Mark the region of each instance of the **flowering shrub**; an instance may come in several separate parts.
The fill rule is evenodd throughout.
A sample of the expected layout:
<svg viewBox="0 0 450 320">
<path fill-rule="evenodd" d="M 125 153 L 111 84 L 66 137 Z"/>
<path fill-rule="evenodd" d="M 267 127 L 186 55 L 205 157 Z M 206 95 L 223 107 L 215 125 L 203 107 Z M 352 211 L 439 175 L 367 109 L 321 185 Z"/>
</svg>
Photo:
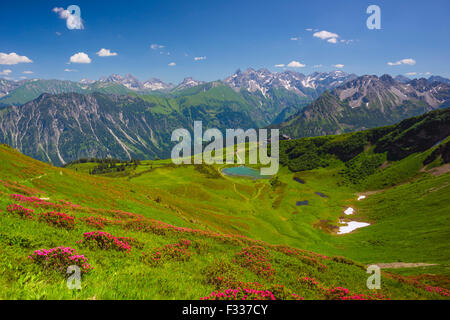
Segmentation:
<svg viewBox="0 0 450 320">
<path fill-rule="evenodd" d="M 105 218 L 97 216 L 88 216 L 90 217 L 86 217 L 80 218 L 80 220 L 91 226 L 95 227 L 98 229 L 102 229 L 107 225 L 112 224 L 112 221 L 109 220 Z"/>
<path fill-rule="evenodd" d="M 127 242 L 119 240 L 118 238 L 106 232 L 98 231 L 94 231 L 83 234 L 83 239 L 76 242 L 89 247 L 94 248 L 99 248 L 103 250 L 111 250 L 124 251 L 128 252 L 131 250 L 131 246 Z"/>
<path fill-rule="evenodd" d="M 422 282 L 424 279 L 425 281 L 427 277 L 425 275 L 417 276 L 404 276 L 396 274 L 390 273 L 386 273 L 385 276 L 410 285 L 414 286 L 418 288 L 423 289 L 429 292 L 438 294 L 444 296 L 450 296 L 450 290 L 436 286 L 429 285 Z"/>
<path fill-rule="evenodd" d="M 33 209 L 28 209 L 20 205 L 14 204 L 12 204 L 7 207 L 7 211 L 11 213 L 12 214 L 16 214 L 23 218 L 26 218 L 33 219 L 35 214 Z"/>
<path fill-rule="evenodd" d="M 135 231 L 150 232 L 157 235 L 164 235 L 166 234 L 168 230 L 166 229 L 162 223 L 150 223 L 140 218 L 139 218 L 132 220 L 125 223 L 124 226 L 125 229 L 129 229 Z"/>
<path fill-rule="evenodd" d="M 24 196 L 20 194 L 13 194 L 9 196 L 14 200 L 21 202 L 26 203 L 35 207 L 46 209 L 50 209 L 59 210 L 65 209 L 78 210 L 82 208 L 81 206 L 68 202 L 62 201 L 57 201 L 60 203 L 55 203 L 44 200 L 37 197 L 30 197 Z"/>
<path fill-rule="evenodd" d="M 226 261 L 217 260 L 211 264 L 206 267 L 202 272 L 205 276 L 205 282 L 208 284 L 213 285 L 215 289 L 224 288 L 237 287 L 242 285 L 237 284 L 237 279 L 242 273 L 240 268 L 234 264 L 230 263 Z"/>
<path fill-rule="evenodd" d="M 240 300 L 260 300 L 263 294 L 262 300 L 304 300 L 302 297 L 294 293 L 289 289 L 282 285 L 276 284 L 266 289 L 265 289 L 263 285 L 257 282 L 246 282 L 236 281 L 220 277 L 217 276 L 216 283 L 219 290 L 212 293 L 207 297 L 202 298 L 208 300 L 212 299 L 217 300 L 217 299 Z M 238 288 L 234 290 L 228 288 Z M 232 290 L 230 295 L 229 290 Z M 235 297 L 233 293 L 236 293 Z"/>
<path fill-rule="evenodd" d="M 130 246 L 132 245 L 134 247 L 140 248 L 140 249 L 144 247 L 144 243 L 136 239 L 129 237 L 115 237 L 120 241 L 129 244 Z"/>
<path fill-rule="evenodd" d="M 214 291 L 209 295 L 205 297 L 199 298 L 202 300 L 276 300 L 274 296 L 271 291 L 265 290 L 259 290 L 243 288 L 239 288 L 235 289 L 227 289 L 223 291 Z"/>
<path fill-rule="evenodd" d="M 75 217 L 64 213 L 56 212 L 46 212 L 48 213 L 43 213 L 39 215 L 38 221 L 43 222 L 55 227 L 58 227 L 70 230 L 74 229 L 76 225 L 75 218 Z"/>
<path fill-rule="evenodd" d="M 303 263 L 316 267 L 319 271 L 323 271 L 322 272 L 327 270 L 327 266 L 320 262 L 319 259 L 329 259 L 326 256 L 305 251 L 300 249 L 285 247 L 278 247 L 277 250 L 289 256 L 294 256 L 301 260 Z"/>
<path fill-rule="evenodd" d="M 276 300 L 304 300 L 304 298 L 295 293 L 294 293 L 289 289 L 284 286 L 279 284 L 275 284 L 269 288 L 269 291 L 272 292 Z"/>
<path fill-rule="evenodd" d="M 430 292 L 434 292 L 443 296 L 450 296 L 450 290 L 443 288 L 435 286 L 426 286 L 425 289 Z"/>
<path fill-rule="evenodd" d="M 320 284 L 316 279 L 308 277 L 304 277 L 300 279 L 299 280 L 311 289 L 317 288 L 321 288 L 321 286 Z"/>
<path fill-rule="evenodd" d="M 143 253 L 142 258 L 145 262 L 154 265 L 169 260 L 182 261 L 186 261 L 190 259 L 191 253 L 189 250 L 190 244 L 191 246 L 191 241 L 183 239 L 178 242 L 179 243 L 169 244 L 159 248 L 154 249 L 151 253 Z"/>
<path fill-rule="evenodd" d="M 330 300 L 344 300 L 348 295 L 349 297 L 350 293 L 349 289 L 341 287 L 335 287 L 337 288 L 332 288 L 324 291 L 324 293 L 327 299 Z"/>
<path fill-rule="evenodd" d="M 341 287 L 331 288 L 327 288 L 322 286 L 315 278 L 304 277 L 299 280 L 311 289 L 318 290 L 321 295 L 326 299 L 331 300 L 390 300 L 385 295 L 378 293 L 372 295 L 358 294 L 350 293 L 349 289 Z"/>
<path fill-rule="evenodd" d="M 268 250 L 261 246 L 255 246 L 246 247 L 236 254 L 234 261 L 241 266 L 248 269 L 252 271 L 258 275 L 263 277 L 267 279 L 272 278 L 274 271 L 271 264 L 268 259 Z"/>
<path fill-rule="evenodd" d="M 293 293 L 292 293 L 293 300 L 303 300 L 305 299 L 297 294 Z"/>
<path fill-rule="evenodd" d="M 94 268 L 88 263 L 88 259 L 84 255 L 80 255 L 73 249 L 69 247 L 58 247 L 50 249 L 45 249 L 37 250 L 30 256 L 28 258 L 47 269 L 47 268 L 62 272 L 66 272 L 68 266 L 76 265 L 80 268 L 81 272 L 85 273 Z"/>
</svg>

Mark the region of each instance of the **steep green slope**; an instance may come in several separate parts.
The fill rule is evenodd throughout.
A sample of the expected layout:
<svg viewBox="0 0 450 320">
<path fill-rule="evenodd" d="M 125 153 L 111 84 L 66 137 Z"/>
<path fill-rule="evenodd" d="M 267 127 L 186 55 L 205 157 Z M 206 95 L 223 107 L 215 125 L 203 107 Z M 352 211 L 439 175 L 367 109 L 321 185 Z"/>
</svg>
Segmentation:
<svg viewBox="0 0 450 320">
<path fill-rule="evenodd" d="M 425 151 L 449 136 L 450 132 L 450 108 L 430 112 L 424 115 L 405 120 L 396 125 L 378 128 L 359 132 L 333 136 L 300 139 L 282 142 L 280 148 L 280 162 L 288 167 L 293 171 L 301 171 L 330 166 L 337 161 L 345 162 L 347 167 L 345 174 L 349 177 L 359 169 L 362 178 L 374 173 L 379 166 L 386 160 L 393 161 L 402 159 L 414 153 Z"/>
<path fill-rule="evenodd" d="M 51 167 L 25 157 L 10 148 L 0 146 L 0 172 L 2 179 L 0 189 L 0 240 L 2 244 L 0 251 L 2 298 L 23 299 L 198 299 L 218 290 L 245 288 L 271 291 L 270 298 L 283 299 L 338 299 L 346 297 L 373 299 L 440 299 L 441 295 L 426 290 L 424 284 L 410 285 L 409 278 L 386 274 L 382 275 L 382 290 L 375 292 L 366 288 L 367 273 L 364 266 L 342 257 L 326 256 L 285 246 L 279 246 L 237 235 L 235 230 L 229 235 L 207 231 L 211 228 L 225 230 L 240 225 L 248 232 L 255 232 L 222 210 L 227 206 L 212 208 L 205 204 L 189 215 L 189 202 L 197 197 L 199 204 L 205 195 L 193 185 L 188 193 L 179 192 L 177 197 L 171 197 L 163 191 L 183 185 L 189 179 L 197 185 L 214 186 L 216 191 L 230 193 L 226 203 L 238 202 L 250 204 L 267 192 L 262 193 L 253 200 L 245 200 L 252 182 L 247 180 L 222 178 L 211 180 L 190 167 L 162 167 L 125 180 L 94 177 L 69 170 Z M 35 250 L 44 248 L 48 249 L 62 245 L 73 248 L 86 257 L 93 268 L 82 276 L 82 291 L 67 290 L 65 276 L 49 267 L 45 269 L 38 263 L 26 258 Z M 128 253 L 112 247 L 108 250 L 83 240 L 83 234 L 100 229 L 119 237 L 126 237 L 131 249 Z M 60 224 L 48 224 L 38 216 L 51 210 L 61 211 L 75 217 L 75 228 L 64 229 Z M 9 213 L 4 209 L 13 202 L 34 210 L 35 219 L 21 218 L 16 211 Z M 19 193 L 43 198 L 10 199 L 10 193 Z M 255 257 L 250 264 L 240 257 L 249 253 Z M 348 288 L 349 293 L 332 291 L 337 286 Z M 171 248 L 178 243 L 179 249 L 175 255 L 169 255 Z M 219 187 L 235 184 L 237 192 Z M 193 230 L 176 228 L 171 225 L 194 226 Z M 157 186 L 146 182 L 149 177 L 160 182 Z M 154 260 L 156 252 L 160 252 L 161 258 Z M 202 209 L 209 213 L 210 217 L 201 214 Z M 160 219 L 171 224 L 160 223 L 153 219 Z M 277 219 L 279 229 L 283 220 Z M 179 196 L 183 203 L 176 201 Z"/>
<path fill-rule="evenodd" d="M 230 113 L 243 113 L 251 118 L 254 125 L 258 127 L 267 126 L 275 121 L 279 122 L 284 121 L 287 117 L 296 112 L 306 105 L 310 101 L 309 99 L 283 89 L 271 89 L 265 97 L 259 92 L 252 93 L 247 90 L 243 89 L 237 92 L 219 81 L 208 83 L 184 90 L 173 92 L 164 96 L 146 95 L 139 95 L 142 99 L 162 106 L 161 109 L 166 110 L 168 105 L 173 109 L 185 114 L 189 114 L 201 111 L 203 119 L 208 114 L 211 118 L 218 117 L 228 118 Z M 208 123 L 209 127 L 217 126 L 217 121 Z M 234 124 L 245 128 L 249 124 L 244 124 L 237 123 Z"/>
<path fill-rule="evenodd" d="M 121 174 L 89 175 L 92 163 L 78 163 L 62 169 L 43 164 L 22 155 L 9 147 L 0 146 L 0 265 L 2 298 L 98 298 L 195 299 L 206 296 L 213 291 L 242 287 L 271 290 L 276 299 L 293 299 L 294 293 L 306 299 L 333 299 L 330 289 L 343 285 L 356 294 L 375 295 L 366 286 L 367 275 L 363 264 L 380 263 L 421 263 L 438 265 L 399 272 L 410 276 L 398 276 L 396 269 L 383 273 L 381 294 L 396 299 L 438 299 L 444 297 L 434 291 L 448 292 L 448 271 L 450 252 L 446 244 L 450 232 L 448 196 L 450 192 L 447 151 L 449 138 L 442 138 L 449 123 L 448 108 L 402 122 L 398 125 L 338 136 L 311 138 L 282 142 L 280 155 L 284 165 L 275 178 L 258 180 L 221 175 L 222 166 L 173 166 L 170 161 L 144 161 Z M 50 249 L 60 245 L 70 246 L 86 256 L 94 269 L 83 277 L 83 289 L 75 294 L 65 288 L 64 275 L 48 270 L 26 258 L 35 250 L 42 248 Z M 44 219 L 25 219 L 4 209 L 14 203 L 33 209 L 36 216 L 53 210 L 73 215 L 77 227 L 68 230 L 46 224 Z M 132 237 L 130 253 L 83 245 L 83 234 L 100 228 L 118 237 Z M 347 234 L 336 234 L 342 225 L 338 220 L 370 222 L 368 226 Z M 42 198 L 22 201 L 11 197 L 11 193 Z M 239 257 L 252 254 L 256 260 L 248 264 Z M 343 213 L 349 206 L 356 212 L 349 217 Z M 402 155 L 393 160 L 388 154 Z M 315 284 L 307 277 L 316 279 L 319 284 Z M 171 248 L 179 248 L 170 256 Z M 162 252 L 161 261 L 155 252 Z M 365 199 L 358 201 L 360 195 L 366 195 Z M 434 285 L 445 289 L 433 289 Z"/>
</svg>

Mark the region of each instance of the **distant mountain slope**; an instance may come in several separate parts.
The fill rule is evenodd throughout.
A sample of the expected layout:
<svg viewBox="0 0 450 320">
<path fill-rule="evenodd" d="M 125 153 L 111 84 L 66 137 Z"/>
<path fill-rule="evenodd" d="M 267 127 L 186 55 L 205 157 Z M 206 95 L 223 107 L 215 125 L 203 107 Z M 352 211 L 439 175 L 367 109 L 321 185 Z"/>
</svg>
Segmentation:
<svg viewBox="0 0 450 320">
<path fill-rule="evenodd" d="M 439 82 L 444 83 L 448 85 L 450 85 L 450 79 L 439 76 L 432 76 L 427 79 L 431 82 Z"/>
<path fill-rule="evenodd" d="M 99 92 L 109 94 L 126 94 L 131 91 L 122 85 L 114 83 L 101 83 L 103 82 L 86 83 L 57 80 L 48 80 L 34 79 L 22 82 L 16 87 L 6 95 L 0 98 L 0 106 L 21 105 L 39 97 L 42 93 L 56 94 L 72 92 L 86 94 L 94 92 Z"/>
<path fill-rule="evenodd" d="M 300 105 L 303 100 L 296 95 L 284 96 L 279 92 L 273 94 L 279 99 L 265 99 L 256 95 L 245 95 L 235 91 L 219 82 L 215 82 L 183 90 L 172 96 L 146 95 L 131 94 L 127 95 L 108 95 L 100 93 L 86 94 L 71 93 L 59 94 L 43 94 L 38 98 L 19 107 L 15 106 L 4 108 L 0 114 L 0 142 L 6 143 L 37 159 L 59 165 L 84 157 L 104 158 L 109 156 L 121 159 L 139 158 L 144 159 L 170 156 L 172 131 L 178 128 L 192 129 L 194 121 L 203 121 L 204 128 L 218 128 L 222 130 L 229 128 L 257 128 L 270 124 L 279 113 L 292 103 Z"/>
<path fill-rule="evenodd" d="M 139 99 L 125 96 L 108 96 L 97 93 L 90 95 L 83 95 L 75 93 L 57 95 L 43 94 L 38 98 L 20 107 L 11 107 L 4 110 L 0 117 L 1 141 L 7 143 L 33 158 L 59 165 L 71 160 L 86 156 L 105 157 L 111 156 L 121 158 L 142 157 L 144 153 L 149 156 L 162 155 L 161 143 L 170 141 L 167 132 L 172 121 L 148 111 L 149 106 Z M 180 122 L 174 121 L 173 127 Z"/>
<path fill-rule="evenodd" d="M 432 110 L 450 105 L 450 86 L 437 82 L 431 83 L 425 79 L 413 80 L 406 84 L 397 82 L 387 74 L 381 77 L 373 76 L 363 76 L 348 82 L 330 92 L 326 92 L 308 106 L 300 111 L 285 122 L 277 126 L 284 133 L 293 137 L 320 136 L 361 130 L 396 123 L 406 118 L 422 114 Z"/>
<path fill-rule="evenodd" d="M 437 146 L 441 143 L 446 143 L 437 148 L 435 153 L 430 155 L 429 161 L 424 161 L 424 165 L 428 164 L 441 157 L 443 163 L 449 163 L 448 144 L 445 140 L 450 136 L 450 108 L 446 108 L 427 113 L 423 115 L 407 119 L 395 125 L 376 128 L 359 132 L 321 137 L 305 138 L 296 140 L 282 141 L 280 145 L 280 162 L 288 167 L 293 171 L 304 171 L 332 165 L 335 159 L 345 162 L 349 169 L 346 173 L 351 180 L 355 182 L 372 174 L 385 162 L 402 160 L 415 153 L 423 152 Z"/>
<path fill-rule="evenodd" d="M 154 78 L 150 78 L 149 80 L 142 82 L 131 74 L 128 74 L 124 76 L 118 74 L 114 74 L 107 77 L 103 77 L 99 79 L 99 82 L 111 83 L 115 83 L 120 84 L 131 90 L 136 91 L 162 91 L 169 90 L 174 88 L 174 84 L 168 84 L 164 82 L 159 79 Z"/>
<path fill-rule="evenodd" d="M 0 79 L 0 98 L 1 98 L 7 95 L 12 91 L 18 87 L 24 82 L 22 81 L 12 81 L 4 79 Z"/>
</svg>

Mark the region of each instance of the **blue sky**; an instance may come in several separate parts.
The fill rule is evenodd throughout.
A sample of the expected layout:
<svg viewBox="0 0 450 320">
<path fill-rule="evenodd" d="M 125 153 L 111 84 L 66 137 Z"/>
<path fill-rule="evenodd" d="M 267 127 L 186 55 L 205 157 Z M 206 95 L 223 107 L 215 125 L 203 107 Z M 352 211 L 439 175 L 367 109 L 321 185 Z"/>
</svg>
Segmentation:
<svg viewBox="0 0 450 320">
<path fill-rule="evenodd" d="M 283 71 L 274 65 L 287 65 L 293 61 L 300 67 L 290 69 L 307 74 L 317 71 L 341 70 L 358 74 L 410 74 L 414 77 L 428 76 L 428 73 L 450 77 L 449 61 L 450 57 L 450 0 L 397 0 L 381 1 L 347 0 L 283 1 L 246 0 L 138 1 L 79 1 L 30 1 L 0 1 L 0 76 L 9 78 L 32 77 L 77 80 L 84 78 L 94 79 L 114 73 L 130 73 L 143 80 L 153 77 L 176 83 L 188 76 L 207 81 L 222 79 L 240 68 L 266 68 L 272 71 Z M 84 29 L 69 30 L 58 12 L 52 12 L 53 8 L 66 8 L 73 4 L 80 6 Z M 381 7 L 381 30 L 368 30 L 366 9 L 371 3 Z M 90 63 L 69 63 L 71 56 L 81 52 L 88 55 Z M 118 55 L 103 57 L 96 55 L 103 47 Z M 316 34 L 323 30 L 335 35 L 336 43 L 328 42 L 327 33 Z M 27 58 L 33 62 L 12 64 Z M 165 48 L 151 49 L 152 43 Z"/>
</svg>

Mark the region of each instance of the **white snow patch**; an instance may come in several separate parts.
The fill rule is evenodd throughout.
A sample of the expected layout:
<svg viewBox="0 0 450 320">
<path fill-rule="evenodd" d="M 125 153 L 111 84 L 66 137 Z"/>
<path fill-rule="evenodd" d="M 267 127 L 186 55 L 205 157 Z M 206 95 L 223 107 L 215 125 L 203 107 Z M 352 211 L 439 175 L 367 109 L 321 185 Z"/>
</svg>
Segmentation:
<svg viewBox="0 0 450 320">
<path fill-rule="evenodd" d="M 346 223 L 348 225 L 339 227 L 338 235 L 339 234 L 346 234 L 351 232 L 355 230 L 360 228 L 369 226 L 370 224 L 368 223 L 352 221 Z M 340 221 L 340 223 L 344 223 L 345 222 Z"/>
<path fill-rule="evenodd" d="M 347 215 L 351 215 L 354 214 L 354 209 L 350 207 L 348 208 L 343 212 Z"/>
</svg>

